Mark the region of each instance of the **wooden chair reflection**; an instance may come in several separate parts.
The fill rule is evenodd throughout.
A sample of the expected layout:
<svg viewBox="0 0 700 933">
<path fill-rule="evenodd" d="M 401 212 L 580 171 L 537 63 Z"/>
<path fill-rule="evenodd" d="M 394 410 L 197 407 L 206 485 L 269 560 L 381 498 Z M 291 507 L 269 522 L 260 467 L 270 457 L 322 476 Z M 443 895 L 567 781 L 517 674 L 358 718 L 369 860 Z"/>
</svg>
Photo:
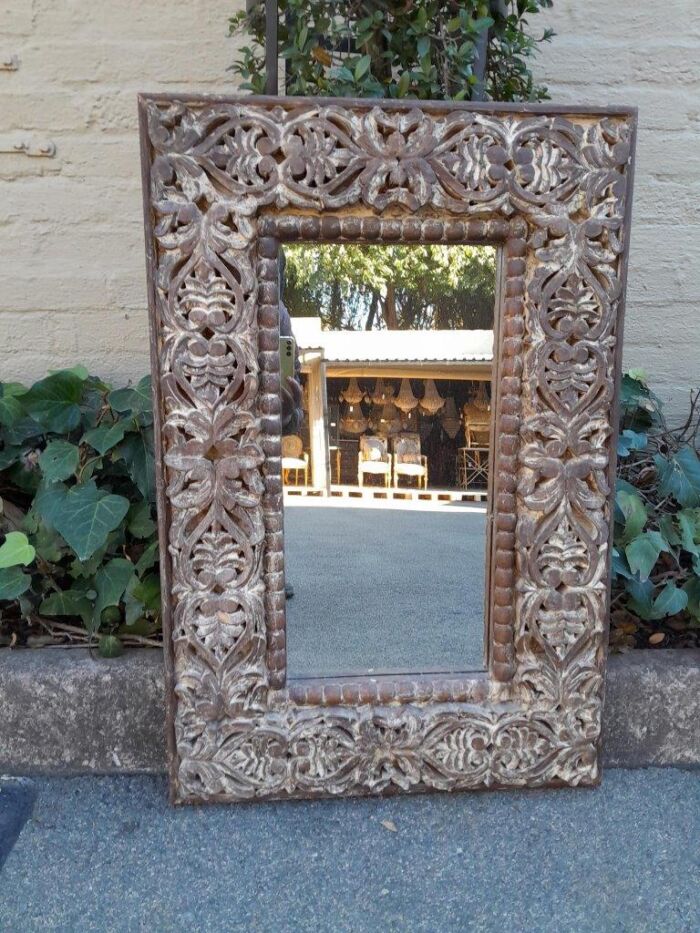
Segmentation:
<svg viewBox="0 0 700 933">
<path fill-rule="evenodd" d="M 372 474 L 384 477 L 384 486 L 389 487 L 391 482 L 392 468 L 392 456 L 387 452 L 387 439 L 377 436 L 361 436 L 360 443 L 358 458 L 358 485 L 363 487 L 365 474 Z"/>
<path fill-rule="evenodd" d="M 289 477 L 291 472 L 294 471 L 294 484 L 299 486 L 299 472 L 302 471 L 304 476 L 304 485 L 308 487 L 309 459 L 309 454 L 303 451 L 303 443 L 302 438 L 297 435 L 286 435 L 282 437 L 282 463 L 283 485 L 289 485 Z"/>
<path fill-rule="evenodd" d="M 394 478 L 393 482 L 395 487 L 399 487 L 399 480 L 400 476 L 415 477 L 419 488 L 427 489 L 428 477 L 428 462 L 427 457 L 421 453 L 420 435 L 416 434 L 400 434 L 394 438 L 393 443 L 394 468 L 393 470 Z"/>
</svg>

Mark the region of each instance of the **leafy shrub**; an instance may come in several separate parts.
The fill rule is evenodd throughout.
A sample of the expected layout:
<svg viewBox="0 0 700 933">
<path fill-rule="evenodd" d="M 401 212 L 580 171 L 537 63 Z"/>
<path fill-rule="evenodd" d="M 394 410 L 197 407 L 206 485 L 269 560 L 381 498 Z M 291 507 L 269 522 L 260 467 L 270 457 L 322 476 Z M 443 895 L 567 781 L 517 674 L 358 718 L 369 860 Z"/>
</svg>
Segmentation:
<svg viewBox="0 0 700 933">
<path fill-rule="evenodd" d="M 618 475 L 616 488 L 614 549 L 612 557 L 613 579 L 613 644 L 639 644 L 641 634 L 654 644 L 662 642 L 665 634 L 694 628 L 700 631 L 700 461 L 697 450 L 700 421 L 698 417 L 699 392 L 692 396 L 690 413 L 684 425 L 672 430 L 667 427 L 660 401 L 650 390 L 643 373 L 633 371 L 623 376 L 621 396 L 621 430 L 618 443 Z"/>
<path fill-rule="evenodd" d="M 286 94 L 307 96 L 322 95 L 339 96 L 469 100 L 480 93 L 482 83 L 485 96 L 498 101 L 540 100 L 548 96 L 545 87 L 535 84 L 529 65 L 539 43 L 552 37 L 552 30 L 544 30 L 540 38 L 530 34 L 528 17 L 552 6 L 552 0 L 514 0 L 508 3 L 489 3 L 484 0 L 415 0 L 409 3 L 392 0 L 360 0 L 352 3 L 323 0 L 279 0 L 278 40 L 287 75 Z M 253 42 L 240 48 L 231 70 L 241 78 L 241 87 L 260 94 L 265 92 L 265 12 L 263 2 L 252 3 L 229 19 L 229 34 Z M 486 51 L 480 73 L 480 50 Z"/>
<path fill-rule="evenodd" d="M 148 376 L 134 386 L 115 390 L 80 367 L 52 373 L 29 388 L 13 382 L 0 386 L 0 524 L 6 536 L 0 550 L 0 602 L 4 643 L 24 642 L 28 627 L 41 626 L 41 618 L 54 619 L 54 631 L 71 632 L 76 623 L 98 642 L 101 654 L 119 654 L 123 638 L 148 637 L 159 630 L 160 597 L 154 497 L 154 466 L 151 394 Z"/>
<path fill-rule="evenodd" d="M 160 630 L 160 594 L 154 498 L 153 426 L 149 377 L 134 386 L 115 390 L 80 367 L 51 374 L 28 389 L 16 383 L 0 384 L 0 528 L 5 536 L 0 548 L 0 644 L 38 644 L 60 638 L 96 642 L 103 655 L 119 654 L 123 643 L 156 643 Z M 668 430 L 660 403 L 639 372 L 623 376 L 613 559 L 612 643 L 620 645 L 665 642 L 674 633 L 700 634 L 700 460 L 697 453 L 700 392 L 693 397 L 690 415 L 681 429 Z"/>
</svg>

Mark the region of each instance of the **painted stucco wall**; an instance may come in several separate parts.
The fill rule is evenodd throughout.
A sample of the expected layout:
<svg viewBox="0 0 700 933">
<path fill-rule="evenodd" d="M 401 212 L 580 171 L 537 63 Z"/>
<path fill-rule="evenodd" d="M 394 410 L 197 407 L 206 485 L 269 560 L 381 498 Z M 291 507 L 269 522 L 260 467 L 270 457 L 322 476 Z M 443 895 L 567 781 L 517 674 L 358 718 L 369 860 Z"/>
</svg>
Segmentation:
<svg viewBox="0 0 700 933">
<path fill-rule="evenodd" d="M 162 0 L 5 0 L 0 6 L 0 67 L 0 89 L 0 148 L 19 140 L 55 143 L 53 159 L 0 153 L 0 344 L 3 348 L 0 378 L 30 381 L 59 366 L 83 362 L 93 371 L 116 381 L 140 377 L 148 367 L 139 157 L 135 98 L 138 90 L 225 92 L 236 87 L 228 67 L 235 47 L 225 35 L 227 18 L 242 0 L 190 0 L 177 4 Z M 549 85 L 554 100 L 598 103 L 623 102 L 640 106 L 640 129 L 625 349 L 625 365 L 644 366 L 672 410 L 682 411 L 689 385 L 700 382 L 700 326 L 697 293 L 700 288 L 700 7 L 696 0 L 669 0 L 662 6 L 649 0 L 555 0 L 555 8 L 539 18 L 538 29 L 551 24 L 558 34 L 536 64 L 537 75 Z"/>
</svg>

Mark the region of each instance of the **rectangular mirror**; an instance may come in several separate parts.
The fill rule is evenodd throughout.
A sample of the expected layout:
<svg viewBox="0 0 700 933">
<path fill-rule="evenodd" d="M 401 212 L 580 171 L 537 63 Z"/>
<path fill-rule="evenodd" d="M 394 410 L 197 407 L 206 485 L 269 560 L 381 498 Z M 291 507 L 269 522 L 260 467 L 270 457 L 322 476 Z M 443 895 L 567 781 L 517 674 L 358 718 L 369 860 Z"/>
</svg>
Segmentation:
<svg viewBox="0 0 700 933">
<path fill-rule="evenodd" d="M 491 396 L 497 253 L 493 247 L 464 245 L 326 244 L 296 243 L 280 248 L 280 290 L 284 322 L 288 314 L 297 349 L 297 379 L 302 387 L 302 416 L 289 423 L 282 440 L 284 503 L 287 645 L 288 678 L 475 671 L 484 669 L 486 539 L 491 423 Z"/>
<path fill-rule="evenodd" d="M 598 782 L 611 553 L 616 424 L 636 120 L 634 109 L 523 104 L 256 97 L 184 97 L 142 96 L 140 106 L 152 362 L 171 798 L 177 803 L 594 784 Z M 295 355 L 279 345 L 295 331 L 301 391 L 283 378 Z M 280 295 L 280 247 L 287 251 L 286 294 Z M 293 309 L 291 325 L 280 299 Z"/>
</svg>

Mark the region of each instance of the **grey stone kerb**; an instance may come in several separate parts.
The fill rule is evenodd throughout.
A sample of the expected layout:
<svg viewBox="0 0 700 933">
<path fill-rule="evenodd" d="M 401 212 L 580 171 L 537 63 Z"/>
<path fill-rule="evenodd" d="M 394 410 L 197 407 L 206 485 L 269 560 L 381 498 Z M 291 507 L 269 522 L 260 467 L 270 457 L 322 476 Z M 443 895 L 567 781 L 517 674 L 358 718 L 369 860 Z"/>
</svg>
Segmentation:
<svg viewBox="0 0 700 933">
<path fill-rule="evenodd" d="M 154 649 L 132 650 L 119 659 L 103 660 L 80 648 L 0 651 L 0 773 L 70 773 L 161 772 L 165 767 L 163 680 L 162 653 Z M 609 658 L 604 718 L 603 763 L 607 767 L 700 766 L 700 650 L 682 650 L 635 651 Z"/>
</svg>

